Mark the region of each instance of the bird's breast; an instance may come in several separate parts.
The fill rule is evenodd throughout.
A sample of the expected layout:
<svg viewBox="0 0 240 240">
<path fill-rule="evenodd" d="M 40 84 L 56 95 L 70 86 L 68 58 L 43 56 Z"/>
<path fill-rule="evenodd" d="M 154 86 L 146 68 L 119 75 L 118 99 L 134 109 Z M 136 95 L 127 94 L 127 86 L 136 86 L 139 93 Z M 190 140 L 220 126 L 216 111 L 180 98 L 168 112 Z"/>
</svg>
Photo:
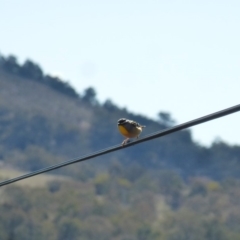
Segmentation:
<svg viewBox="0 0 240 240">
<path fill-rule="evenodd" d="M 129 130 L 124 127 L 125 126 L 119 125 L 118 124 L 118 128 L 121 134 L 128 138 L 132 138 L 136 137 L 140 134 L 142 130 L 141 128 L 137 128 L 135 127 L 131 129 L 129 129 Z"/>
</svg>

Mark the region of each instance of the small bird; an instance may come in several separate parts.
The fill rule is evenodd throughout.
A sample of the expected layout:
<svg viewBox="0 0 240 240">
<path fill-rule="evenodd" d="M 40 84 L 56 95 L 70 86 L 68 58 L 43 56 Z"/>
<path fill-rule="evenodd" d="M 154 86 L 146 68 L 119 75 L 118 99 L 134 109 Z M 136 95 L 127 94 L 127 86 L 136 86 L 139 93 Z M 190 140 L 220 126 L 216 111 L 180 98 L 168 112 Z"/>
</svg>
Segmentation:
<svg viewBox="0 0 240 240">
<path fill-rule="evenodd" d="M 143 126 L 136 122 L 135 121 L 124 118 L 122 118 L 118 120 L 118 128 L 121 134 L 127 138 L 122 142 L 122 146 L 126 144 L 129 140 L 129 138 L 138 138 L 142 130 L 145 126 Z"/>
</svg>

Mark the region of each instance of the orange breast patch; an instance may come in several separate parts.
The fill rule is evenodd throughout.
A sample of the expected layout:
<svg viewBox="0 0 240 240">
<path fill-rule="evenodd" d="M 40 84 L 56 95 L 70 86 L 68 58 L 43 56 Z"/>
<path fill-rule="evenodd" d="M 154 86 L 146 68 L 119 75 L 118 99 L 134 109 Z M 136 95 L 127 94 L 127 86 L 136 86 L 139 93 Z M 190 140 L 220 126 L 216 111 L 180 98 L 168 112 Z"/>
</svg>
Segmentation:
<svg viewBox="0 0 240 240">
<path fill-rule="evenodd" d="M 129 138 L 130 137 L 131 137 L 129 133 L 126 129 L 124 129 L 126 128 L 121 125 L 119 125 L 118 128 L 121 134 L 124 135 L 124 136 Z"/>
</svg>

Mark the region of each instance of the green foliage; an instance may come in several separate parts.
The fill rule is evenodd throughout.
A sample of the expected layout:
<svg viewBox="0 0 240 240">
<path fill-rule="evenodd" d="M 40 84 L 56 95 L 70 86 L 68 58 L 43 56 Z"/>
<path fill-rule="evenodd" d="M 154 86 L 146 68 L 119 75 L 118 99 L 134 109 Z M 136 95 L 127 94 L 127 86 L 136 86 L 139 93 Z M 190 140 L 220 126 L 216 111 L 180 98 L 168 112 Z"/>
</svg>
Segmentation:
<svg viewBox="0 0 240 240">
<path fill-rule="evenodd" d="M 68 219 L 63 219 L 59 224 L 59 232 L 58 239 L 61 240 L 71 239 L 72 240 L 77 240 L 80 238 L 82 238 L 81 223 L 82 222 L 78 219 L 72 219 L 66 218 Z"/>
<path fill-rule="evenodd" d="M 100 174 L 102 175 L 98 175 L 94 181 L 95 182 L 96 194 L 100 195 L 106 193 L 108 191 L 109 187 L 107 183 L 109 183 L 109 175 L 105 174 Z"/>
<path fill-rule="evenodd" d="M 17 58 L 15 56 L 11 55 L 10 54 L 7 58 L 1 57 L 1 67 L 8 72 L 15 74 L 19 74 L 20 68 L 19 63 L 18 65 Z"/>
<path fill-rule="evenodd" d="M 92 87 L 88 87 L 90 88 L 85 89 L 84 93 L 82 97 L 82 100 L 85 102 L 90 104 L 94 106 L 95 105 L 97 104 L 96 93 L 96 92 Z"/>
<path fill-rule="evenodd" d="M 20 69 L 21 70 L 19 72 L 20 76 L 33 79 L 39 81 L 41 81 L 42 80 L 44 76 L 43 77 L 43 73 L 41 69 L 38 65 L 34 63 L 30 60 L 26 60 Z"/>
<path fill-rule="evenodd" d="M 174 125 L 175 121 L 175 120 L 172 119 L 170 113 L 166 112 L 160 112 L 158 115 L 160 123 L 161 123 L 167 126 L 170 126 Z"/>
<path fill-rule="evenodd" d="M 43 82 L 52 88 L 56 91 L 63 93 L 65 95 L 70 96 L 68 97 L 78 98 L 79 96 L 73 88 L 67 82 L 63 82 L 62 80 L 57 77 L 49 76 L 51 75 L 47 75 L 43 78 Z"/>
<path fill-rule="evenodd" d="M 159 239 L 161 235 L 160 232 L 154 232 L 151 228 L 150 226 L 146 225 L 142 226 L 142 227 L 138 229 L 137 234 L 137 239 L 140 240 L 149 240 L 147 239 L 155 240 Z"/>
<path fill-rule="evenodd" d="M 178 178 L 184 201 L 180 201 L 177 210 L 167 201 L 171 192 L 153 189 L 149 189 L 143 186 L 141 190 L 138 186 L 138 181 L 131 183 L 121 174 L 113 179 L 107 174 L 100 173 L 92 180 L 84 181 L 52 181 L 46 187 L 32 188 L 26 186 L 8 186 L 1 192 L 0 211 L 0 238 L 5 239 L 48 239 L 52 240 L 67 239 L 111 239 L 115 240 L 122 239 L 129 239 L 142 240 L 149 239 L 158 240 L 201 239 L 212 240 L 239 239 L 240 207 L 237 196 L 240 196 L 240 185 L 236 180 L 226 187 L 226 183 L 216 182 L 221 188 L 216 191 L 209 190 L 206 195 L 197 194 L 193 195 L 188 193 L 193 191 L 195 187 L 191 182 L 182 184 L 182 179 L 176 175 L 168 186 L 173 190 Z M 108 190 L 99 195 L 95 193 L 95 186 L 97 182 L 108 186 Z M 153 175 L 149 180 L 153 184 L 158 184 L 158 179 L 166 179 L 166 170 L 156 179 Z M 212 180 L 204 179 L 205 186 L 212 185 Z M 123 188 L 128 191 L 124 193 L 127 201 L 121 197 Z M 168 174 L 173 176 L 172 171 Z"/>
</svg>

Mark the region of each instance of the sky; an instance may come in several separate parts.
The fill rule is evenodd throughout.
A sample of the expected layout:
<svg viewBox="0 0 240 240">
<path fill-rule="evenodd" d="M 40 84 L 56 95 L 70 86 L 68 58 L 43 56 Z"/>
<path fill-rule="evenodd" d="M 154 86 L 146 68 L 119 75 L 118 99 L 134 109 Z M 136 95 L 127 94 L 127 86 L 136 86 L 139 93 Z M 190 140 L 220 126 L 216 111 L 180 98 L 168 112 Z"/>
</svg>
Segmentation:
<svg viewBox="0 0 240 240">
<path fill-rule="evenodd" d="M 28 58 L 39 64 L 45 73 L 58 76 L 67 81 L 80 93 L 89 86 L 94 87 L 97 92 L 97 98 L 102 102 L 109 98 L 120 107 L 125 107 L 131 112 L 144 115 L 155 120 L 160 111 L 169 112 L 178 124 L 236 105 L 240 103 L 240 27 L 240 0 L 197 0 L 193 1 L 181 0 L 144 0 L 90 0 L 86 1 L 80 0 L 43 0 L 39 1 L 25 0 L 0 0 L 0 52 L 5 56 L 12 54 L 16 56 L 21 64 Z M 239 128 L 240 112 L 191 128 L 194 139 L 201 144 L 209 146 L 212 142 L 221 139 L 230 144 L 240 144 Z"/>
</svg>

